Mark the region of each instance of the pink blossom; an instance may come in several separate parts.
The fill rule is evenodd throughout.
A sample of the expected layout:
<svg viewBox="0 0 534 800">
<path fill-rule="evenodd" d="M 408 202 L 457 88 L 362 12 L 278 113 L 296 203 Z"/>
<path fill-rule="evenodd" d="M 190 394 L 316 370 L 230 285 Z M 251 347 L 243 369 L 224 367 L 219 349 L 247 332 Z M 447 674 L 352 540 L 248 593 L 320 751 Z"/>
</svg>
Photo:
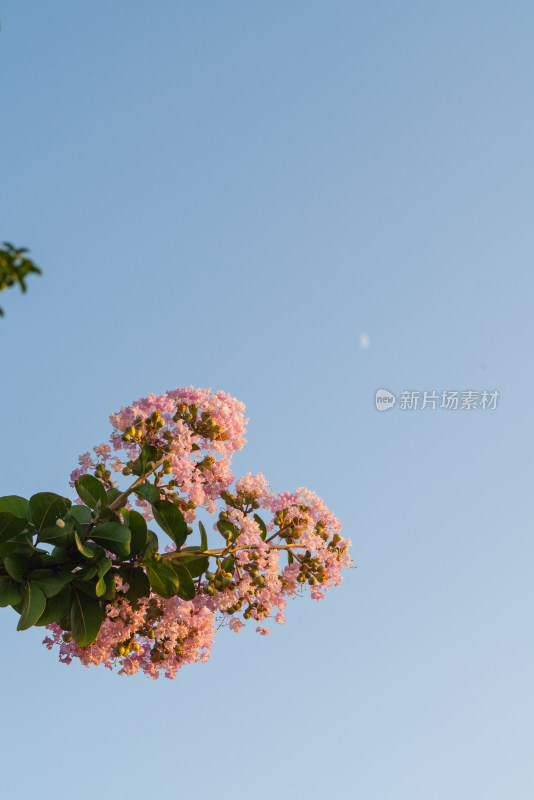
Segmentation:
<svg viewBox="0 0 534 800">
<path fill-rule="evenodd" d="M 220 515 L 233 526 L 230 538 L 219 544 L 217 552 L 233 558 L 216 577 L 199 579 L 195 599 L 186 601 L 176 596 L 166 600 L 152 593 L 134 608 L 124 597 L 129 585 L 116 575 L 117 598 L 105 606 L 105 618 L 95 643 L 87 648 L 80 648 L 55 624 L 47 626 L 49 635 L 43 640 L 48 649 L 58 645 L 60 661 L 67 664 L 77 657 L 86 666 L 101 664 L 110 669 L 119 667 L 119 674 L 132 675 L 141 671 L 153 680 L 162 675 L 173 679 L 183 664 L 204 662 L 209 658 L 217 626 L 229 618 L 229 629 L 238 633 L 249 618 L 257 622 L 256 631 L 265 637 L 271 630 L 263 624 L 272 617 L 279 624 L 285 624 L 284 612 L 289 597 L 309 592 L 312 599 L 322 600 L 330 588 L 341 584 L 343 569 L 352 565 L 349 554 L 350 540 L 341 536 L 342 525 L 317 494 L 300 486 L 295 492 L 273 493 L 264 475 L 248 473 L 235 481 L 231 468 L 231 456 L 245 444 L 245 405 L 223 392 L 183 386 L 160 395 L 151 394 L 110 415 L 112 430 L 109 442 L 92 449 L 109 471 L 121 472 L 128 461 L 136 461 L 143 443 L 165 450 L 166 472 L 158 477 L 161 493 L 181 505 L 187 523 L 194 521 L 198 507 Z M 79 466 L 71 473 L 71 486 L 82 475 L 97 468 L 97 459 L 87 452 L 78 458 Z M 132 494 L 130 498 L 147 520 L 153 520 L 152 505 Z M 269 536 L 253 515 L 259 503 Z M 146 420 L 156 412 L 160 415 L 160 427 Z M 167 555 L 175 551 L 175 546 L 162 545 L 161 551 Z M 134 438 L 124 433 L 130 428 L 137 429 Z M 213 526 L 214 536 L 219 536 L 217 521 Z M 210 570 L 220 569 L 211 560 Z"/>
</svg>

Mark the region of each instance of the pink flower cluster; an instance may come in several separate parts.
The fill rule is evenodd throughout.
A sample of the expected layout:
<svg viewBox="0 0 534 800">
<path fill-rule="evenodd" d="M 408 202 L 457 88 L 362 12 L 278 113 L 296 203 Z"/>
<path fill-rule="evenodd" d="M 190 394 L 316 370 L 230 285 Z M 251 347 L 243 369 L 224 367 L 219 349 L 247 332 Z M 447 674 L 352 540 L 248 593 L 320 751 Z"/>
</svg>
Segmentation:
<svg viewBox="0 0 534 800">
<path fill-rule="evenodd" d="M 261 636 L 271 632 L 263 623 L 270 618 L 283 625 L 287 599 L 309 589 L 312 599 L 322 599 L 330 587 L 341 584 L 341 569 L 352 566 L 348 550 L 352 541 L 341 536 L 341 523 L 315 493 L 303 488 L 274 495 L 263 475 L 249 473 L 235 481 L 230 469 L 230 455 L 244 445 L 245 422 L 243 404 L 221 392 L 214 393 L 189 387 L 140 400 L 110 417 L 113 428 L 110 445 L 102 444 L 82 456 L 72 479 L 108 461 L 115 471 L 137 458 L 142 444 L 167 445 L 165 483 L 157 488 L 182 507 L 189 522 L 195 517 L 195 509 L 202 506 L 210 512 L 220 511 L 213 530 L 224 537 L 223 545 L 205 552 L 213 565 L 196 583 L 196 597 L 189 602 L 176 597 L 166 600 L 154 594 L 140 600 L 135 610 L 122 594 L 128 587 L 120 584 L 116 600 L 106 607 L 106 617 L 94 645 L 80 649 L 57 625 L 48 626 L 52 636 L 44 640 L 48 648 L 59 644 L 61 660 L 68 664 L 76 656 L 86 665 L 120 666 L 120 673 L 129 675 L 141 670 L 154 679 L 162 672 L 171 679 L 183 664 L 204 661 L 209 657 L 217 624 L 227 622 L 231 630 L 238 633 L 248 619 L 253 619 Z M 165 560 L 176 558 L 176 551 L 166 546 L 161 557 Z M 111 461 L 111 446 L 126 455 Z M 257 512 L 270 518 L 261 520 Z"/>
<path fill-rule="evenodd" d="M 166 444 L 169 448 L 167 459 L 170 471 L 169 475 L 179 488 L 186 520 L 191 523 L 196 517 L 195 508 L 204 507 L 211 513 L 215 511 L 217 497 L 235 480 L 231 468 L 231 455 L 246 443 L 244 435 L 248 419 L 244 418 L 245 405 L 224 392 L 185 387 L 175 389 L 161 395 L 152 394 L 109 416 L 113 431 L 110 437 L 111 445 L 102 444 L 93 448 L 94 455 L 88 452 L 79 457 L 79 467 L 71 473 L 71 487 L 79 477 L 101 465 L 117 473 L 122 472 L 129 461 L 137 457 L 139 449 L 138 439 L 132 438 L 125 441 L 124 434 L 131 428 L 137 428 L 145 443 L 156 445 Z M 159 414 L 163 423 L 162 428 L 148 429 L 144 420 L 154 413 Z M 140 500 L 135 501 L 148 519 L 152 517 L 149 505 Z M 195 419 L 189 419 L 192 408 Z M 117 483 L 109 478 L 109 486 Z M 112 450 L 121 454 L 112 457 Z"/>
<path fill-rule="evenodd" d="M 166 678 L 174 678 L 179 668 L 188 663 L 205 662 L 209 658 L 215 633 L 213 615 L 195 600 L 187 602 L 175 597 L 162 603 L 160 598 L 140 600 L 137 611 L 119 594 L 117 600 L 106 607 L 106 616 L 96 641 L 90 647 L 80 648 L 56 623 L 46 627 L 52 633 L 42 641 L 50 649 L 59 645 L 59 660 L 68 665 L 77 657 L 86 667 L 103 664 L 110 669 L 118 665 L 120 675 L 132 675 L 140 671 L 156 680 L 162 670 Z M 147 622 L 150 618 L 154 621 L 148 638 Z"/>
</svg>

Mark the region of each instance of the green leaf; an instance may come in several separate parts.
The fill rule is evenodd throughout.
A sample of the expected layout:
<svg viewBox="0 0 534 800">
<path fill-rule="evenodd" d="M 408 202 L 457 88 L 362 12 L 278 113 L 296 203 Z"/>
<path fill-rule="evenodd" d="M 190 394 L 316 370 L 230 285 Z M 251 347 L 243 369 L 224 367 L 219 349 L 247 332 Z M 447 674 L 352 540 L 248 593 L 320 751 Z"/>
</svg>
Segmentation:
<svg viewBox="0 0 534 800">
<path fill-rule="evenodd" d="M 143 483 L 138 486 L 133 490 L 136 495 L 142 499 L 147 501 L 153 505 L 160 500 L 160 491 L 154 484 L 150 483 Z"/>
<path fill-rule="evenodd" d="M 0 558 L 4 558 L 11 555 L 16 554 L 26 555 L 28 556 L 32 554 L 33 550 L 33 546 L 27 541 L 16 539 L 0 544 Z"/>
<path fill-rule="evenodd" d="M 93 558 L 94 554 L 92 550 L 87 546 L 81 542 L 78 532 L 75 531 L 74 534 L 76 545 L 79 552 L 87 558 Z"/>
<path fill-rule="evenodd" d="M 103 600 L 108 601 L 113 600 L 116 595 L 116 591 L 115 572 L 109 571 L 105 574 L 104 578 L 106 585 L 106 591 L 102 598 Z"/>
<path fill-rule="evenodd" d="M 267 536 L 267 528 L 264 521 L 256 514 L 254 514 L 254 519 L 259 526 L 261 530 L 261 539 L 265 541 L 265 540 Z"/>
<path fill-rule="evenodd" d="M 94 509 L 98 506 L 105 506 L 107 498 L 106 495 L 106 490 L 102 483 L 95 477 L 89 474 L 83 474 L 75 483 L 75 488 L 80 498 L 86 506 Z"/>
<path fill-rule="evenodd" d="M 209 568 L 209 557 L 201 555 L 200 548 L 196 546 L 184 548 L 179 552 L 183 556 L 184 553 L 190 553 L 190 556 L 185 557 L 181 557 L 179 563 L 185 564 L 190 573 L 193 578 L 197 578 L 204 574 Z"/>
<path fill-rule="evenodd" d="M 55 563 L 56 559 L 52 557 L 51 553 L 47 551 L 40 549 L 35 549 L 33 553 L 33 560 L 37 566 L 37 564 L 43 565 L 44 568 L 50 563 Z"/>
<path fill-rule="evenodd" d="M 235 533 L 235 526 L 230 522 L 226 520 L 219 520 L 216 525 L 220 533 L 226 538 L 225 534 L 231 533 Z"/>
<path fill-rule="evenodd" d="M 63 591 L 47 599 L 45 609 L 43 613 L 39 618 L 35 625 L 40 627 L 51 624 L 55 622 L 59 622 L 62 618 L 69 614 L 71 605 L 71 591 L 70 587 L 66 587 Z"/>
<path fill-rule="evenodd" d="M 9 512 L 21 518 L 27 519 L 29 508 L 29 501 L 22 497 L 15 495 L 0 497 L 0 512 Z"/>
<path fill-rule="evenodd" d="M 147 463 L 151 462 L 156 462 L 157 458 L 158 452 L 156 448 L 150 445 L 145 444 L 142 449 L 139 457 L 139 461 L 141 469 L 141 473 L 145 472 Z"/>
<path fill-rule="evenodd" d="M 22 597 L 23 601 L 21 617 L 17 626 L 17 630 L 26 630 L 35 624 L 42 614 L 45 609 L 46 603 L 46 597 L 42 590 L 34 583 L 30 581 L 24 585 L 22 592 Z"/>
<path fill-rule="evenodd" d="M 70 611 L 72 604 L 71 600 L 68 613 L 64 617 L 60 619 L 58 623 L 60 627 L 61 627 L 63 631 L 71 631 L 72 624 L 71 621 L 71 615 Z"/>
<path fill-rule="evenodd" d="M 106 505 L 108 506 L 115 502 L 118 498 L 122 494 L 120 490 L 114 487 L 110 487 L 106 492 Z"/>
<path fill-rule="evenodd" d="M 129 510 L 125 509 L 123 513 L 125 521 L 131 532 L 130 555 L 136 555 L 141 553 L 147 541 L 147 523 L 143 516 L 135 510 Z"/>
<path fill-rule="evenodd" d="M 148 579 L 153 592 L 167 599 L 175 596 L 178 592 L 178 579 L 176 574 L 170 565 L 165 562 L 156 562 L 150 561 L 145 564 Z"/>
<path fill-rule="evenodd" d="M 121 523 L 122 522 L 121 518 L 117 512 L 110 509 L 105 506 L 101 511 L 100 515 L 101 521 Z"/>
<path fill-rule="evenodd" d="M 92 598 L 78 591 L 74 591 L 72 599 L 71 614 L 72 633 L 75 641 L 80 647 L 86 647 L 92 644 L 97 637 L 101 627 L 103 619 L 103 613 L 98 600 Z"/>
<path fill-rule="evenodd" d="M 20 585 L 9 577 L 0 577 L 0 607 L 4 607 L 15 604 L 21 601 L 22 595 Z"/>
<path fill-rule="evenodd" d="M 97 566 L 97 570 L 99 578 L 101 578 L 110 570 L 112 566 L 112 562 L 109 557 L 103 556 L 98 562 Z"/>
<path fill-rule="evenodd" d="M 171 538 L 179 549 L 186 539 L 188 534 L 188 529 L 183 514 L 174 503 L 166 500 L 154 504 L 153 509 L 154 517 L 156 521 L 160 526 Z"/>
<path fill-rule="evenodd" d="M 185 558 L 181 559 L 179 563 L 183 563 L 186 566 L 190 573 L 193 578 L 197 578 L 203 575 L 209 568 L 209 557 L 203 557 L 201 558 L 190 558 L 192 559 Z"/>
<path fill-rule="evenodd" d="M 138 608 L 138 599 L 150 596 L 150 582 L 144 570 L 138 567 L 136 568 L 131 568 L 124 571 L 124 579 L 129 586 L 126 596 L 127 600 L 132 604 L 134 608 Z"/>
<path fill-rule="evenodd" d="M 289 550 L 287 550 L 287 557 L 288 565 L 291 565 L 294 561 L 294 557 L 291 551 Z"/>
<path fill-rule="evenodd" d="M 27 520 L 7 511 L 0 511 L 0 542 L 8 541 L 23 531 L 27 526 Z"/>
<path fill-rule="evenodd" d="M 71 577 L 70 573 L 65 573 L 61 574 L 50 569 L 39 569 L 32 572 L 30 578 L 33 583 L 37 584 L 44 593 L 46 597 L 50 598 L 59 593 L 66 585 L 69 581 Z"/>
<path fill-rule="evenodd" d="M 67 513 L 71 506 L 71 501 L 54 493 L 43 492 L 33 495 L 29 501 L 29 505 L 31 520 L 36 530 L 40 532 L 43 528 L 55 525 L 57 519 L 63 518 Z"/>
<path fill-rule="evenodd" d="M 98 582 L 91 580 L 74 579 L 71 584 L 73 590 L 83 593 L 84 595 L 94 599 L 97 598 L 96 587 Z"/>
<path fill-rule="evenodd" d="M 107 586 L 105 578 L 106 573 L 112 568 L 112 561 L 108 557 L 104 557 L 99 560 L 98 565 L 98 573 L 99 579 L 96 585 L 96 593 L 97 597 L 101 597 L 105 594 L 107 590 Z"/>
<path fill-rule="evenodd" d="M 74 532 L 70 522 L 67 522 L 64 527 L 61 528 L 56 525 L 43 528 L 38 537 L 38 542 L 48 543 L 57 546 L 67 546 L 74 542 Z"/>
<path fill-rule="evenodd" d="M 208 542 L 206 530 L 202 522 L 199 520 L 198 525 L 199 523 L 199 527 L 201 538 L 201 542 L 200 551 L 204 551 L 208 549 Z"/>
<path fill-rule="evenodd" d="M 100 543 L 108 550 L 121 557 L 127 557 L 130 553 L 130 549 L 131 533 L 129 528 L 125 525 L 115 522 L 106 522 L 90 530 L 90 537 L 94 540 Z"/>
<path fill-rule="evenodd" d="M 177 592 L 178 596 L 185 600 L 192 600 L 196 595 L 194 583 L 191 574 L 185 565 L 176 561 L 170 561 L 168 562 L 178 579 L 178 590 Z"/>
<path fill-rule="evenodd" d="M 86 580 L 90 580 L 97 575 L 97 566 L 93 564 L 90 564 L 72 573 L 72 577 L 76 579 Z"/>
<path fill-rule="evenodd" d="M 14 580 L 18 581 L 22 580 L 24 574 L 27 568 L 28 560 L 25 556 L 18 554 L 14 554 L 6 557 L 4 560 L 4 565 L 7 572 Z"/>
<path fill-rule="evenodd" d="M 152 531 L 148 529 L 147 535 L 147 539 L 146 544 L 142 552 L 142 557 L 148 556 L 158 551 L 159 543 L 157 535 Z"/>
<path fill-rule="evenodd" d="M 92 520 L 92 514 L 90 509 L 85 505 L 76 504 L 72 505 L 67 516 L 73 518 L 80 526 L 89 524 Z"/>
<path fill-rule="evenodd" d="M 235 560 L 229 557 L 224 559 L 221 566 L 224 571 L 230 573 L 234 576 L 235 570 Z"/>
</svg>

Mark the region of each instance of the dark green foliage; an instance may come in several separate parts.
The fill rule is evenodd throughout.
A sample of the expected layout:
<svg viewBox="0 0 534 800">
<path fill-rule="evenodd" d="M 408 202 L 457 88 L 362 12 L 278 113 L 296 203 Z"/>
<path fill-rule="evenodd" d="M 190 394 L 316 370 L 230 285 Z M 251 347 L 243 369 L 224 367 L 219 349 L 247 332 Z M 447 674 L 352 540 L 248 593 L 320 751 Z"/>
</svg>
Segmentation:
<svg viewBox="0 0 534 800">
<path fill-rule="evenodd" d="M 149 503 L 154 504 L 158 502 L 160 498 L 160 493 L 158 489 L 154 484 L 148 483 L 143 483 L 136 487 L 134 491 L 137 496 L 144 500 L 148 501 Z"/>
<path fill-rule="evenodd" d="M 188 534 L 188 527 L 182 513 L 174 503 L 164 500 L 153 505 L 153 513 L 156 521 L 175 543 L 179 548 L 185 541 Z"/>
<path fill-rule="evenodd" d="M 106 490 L 102 483 L 95 477 L 89 474 L 81 475 L 75 483 L 76 490 L 80 498 L 86 506 L 95 509 L 100 506 L 106 505 L 107 499 Z"/>
<path fill-rule="evenodd" d="M 98 635 L 103 619 L 103 611 L 98 600 L 89 596 L 82 591 L 74 590 L 72 598 L 70 617 L 72 633 L 75 641 L 80 647 L 86 647 L 93 643 Z"/>
<path fill-rule="evenodd" d="M 254 514 L 254 519 L 259 526 L 261 530 L 261 537 L 264 542 L 267 536 L 267 529 L 265 524 L 263 520 L 256 514 Z"/>
<path fill-rule="evenodd" d="M 175 574 L 178 580 L 177 594 L 184 600 L 190 600 L 194 598 L 195 594 L 195 587 L 190 573 L 185 565 L 176 561 L 170 561 L 168 562 Z"/>
<path fill-rule="evenodd" d="M 23 588 L 22 593 L 22 608 L 20 620 L 17 626 L 17 630 L 25 630 L 34 625 L 38 620 L 44 611 L 46 604 L 46 598 L 44 593 L 34 581 L 28 581 Z"/>
<path fill-rule="evenodd" d="M 26 278 L 30 273 L 41 274 L 41 270 L 37 267 L 33 261 L 25 256 L 29 251 L 25 248 L 16 248 L 11 244 L 7 242 L 3 242 L 3 247 L 0 247 L 0 292 L 18 283 L 23 293 L 27 292 Z M 3 316 L 3 311 L 0 307 L 0 316 Z"/>
<path fill-rule="evenodd" d="M 137 511 L 124 509 L 122 513 L 125 522 L 131 532 L 130 553 L 132 556 L 141 553 L 147 542 L 148 531 L 146 521 L 142 515 Z"/>
<path fill-rule="evenodd" d="M 171 565 L 167 562 L 149 560 L 151 561 L 145 561 L 146 573 L 153 592 L 167 599 L 174 596 L 178 593 L 178 578 Z"/>
<path fill-rule="evenodd" d="M 163 499 L 156 483 L 145 482 L 134 489 L 137 496 L 151 503 L 155 520 L 176 546 L 172 559 L 158 555 L 158 535 L 148 528 L 145 518 L 135 509 L 109 509 L 121 494 L 118 489 L 105 487 L 99 479 L 91 475 L 82 475 L 76 482 L 76 490 L 84 505 L 72 505 L 70 500 L 54 493 L 44 492 L 33 495 L 30 500 L 14 495 L 0 497 L 0 607 L 11 606 L 20 615 L 18 630 L 58 623 L 65 632 L 70 632 L 79 646 L 86 647 L 96 640 L 103 620 L 106 604 L 115 599 L 117 592 L 116 579 L 119 575 L 128 586 L 126 598 L 136 609 L 140 599 L 155 594 L 167 599 L 177 596 L 185 600 L 193 600 L 196 590 L 194 579 L 199 578 L 209 569 L 209 556 L 203 555 L 209 544 L 204 526 L 199 522 L 201 545 L 181 549 L 191 531 L 179 507 L 169 500 Z M 147 445 L 141 455 L 142 469 L 157 458 L 158 453 Z M 232 525 L 223 521 L 219 526 L 226 530 L 234 530 Z M 53 546 L 50 553 L 43 544 Z"/>
</svg>

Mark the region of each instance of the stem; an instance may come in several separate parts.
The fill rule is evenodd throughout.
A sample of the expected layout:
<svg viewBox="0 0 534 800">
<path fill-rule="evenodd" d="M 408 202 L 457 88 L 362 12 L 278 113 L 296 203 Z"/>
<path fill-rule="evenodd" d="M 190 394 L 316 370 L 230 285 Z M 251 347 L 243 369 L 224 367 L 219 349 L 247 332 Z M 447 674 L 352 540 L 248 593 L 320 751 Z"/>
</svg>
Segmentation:
<svg viewBox="0 0 534 800">
<path fill-rule="evenodd" d="M 290 522 L 283 527 L 276 531 L 267 539 L 264 541 L 267 543 L 271 542 L 276 537 L 281 535 L 284 531 L 289 529 L 293 527 L 293 526 Z"/>
<path fill-rule="evenodd" d="M 192 553 L 191 551 L 183 552 L 185 551 L 171 552 L 166 554 L 162 554 L 162 560 L 170 560 L 183 557 L 192 558 L 190 557 L 199 558 L 206 556 L 224 556 L 235 553 L 241 550 L 254 549 L 257 545 L 244 545 L 232 549 L 224 548 L 216 550 L 208 550 L 201 552 Z M 269 549 L 280 550 L 285 550 L 302 549 L 307 550 L 308 548 L 303 545 L 271 545 Z"/>
<path fill-rule="evenodd" d="M 153 469 L 143 474 L 136 479 L 131 486 L 119 495 L 107 508 L 112 511 L 123 506 L 128 497 L 135 488 L 142 483 L 144 483 L 146 478 L 157 470 L 169 456 L 164 456 L 156 463 Z"/>
</svg>

